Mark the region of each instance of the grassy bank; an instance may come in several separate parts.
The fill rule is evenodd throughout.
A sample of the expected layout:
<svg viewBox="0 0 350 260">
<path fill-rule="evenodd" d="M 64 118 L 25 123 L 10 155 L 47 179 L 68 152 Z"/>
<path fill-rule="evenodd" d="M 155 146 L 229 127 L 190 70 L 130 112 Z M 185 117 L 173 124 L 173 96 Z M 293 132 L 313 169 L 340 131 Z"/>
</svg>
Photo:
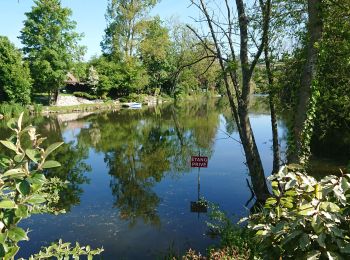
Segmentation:
<svg viewBox="0 0 350 260">
<path fill-rule="evenodd" d="M 109 110 L 113 110 L 120 109 L 122 104 L 111 101 L 109 101 L 104 103 L 88 104 L 84 104 L 68 106 L 47 106 L 43 107 L 42 114 L 62 113 L 83 112 L 88 111 Z"/>
</svg>

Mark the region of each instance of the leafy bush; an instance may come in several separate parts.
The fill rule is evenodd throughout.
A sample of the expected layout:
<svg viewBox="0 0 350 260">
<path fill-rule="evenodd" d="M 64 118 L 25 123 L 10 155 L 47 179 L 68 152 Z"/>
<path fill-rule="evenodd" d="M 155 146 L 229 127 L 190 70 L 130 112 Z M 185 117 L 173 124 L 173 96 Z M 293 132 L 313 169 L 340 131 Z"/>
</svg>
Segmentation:
<svg viewBox="0 0 350 260">
<path fill-rule="evenodd" d="M 0 114 L 4 115 L 6 117 L 11 118 L 11 117 L 20 115 L 25 109 L 26 108 L 21 105 L 16 103 L 7 103 L 5 102 L 0 104 Z"/>
<path fill-rule="evenodd" d="M 244 258 L 246 256 L 254 256 L 256 249 L 256 245 L 254 241 L 253 242 L 254 233 L 250 230 L 235 223 L 234 219 L 229 217 L 226 213 L 222 211 L 215 205 L 210 205 L 211 209 L 209 215 L 210 220 L 207 224 L 210 230 L 209 233 L 220 237 L 220 248 L 227 250 L 230 252 L 234 252 L 234 255 L 240 255 Z"/>
<path fill-rule="evenodd" d="M 27 63 L 23 61 L 21 52 L 16 48 L 14 44 L 10 42 L 8 38 L 0 35 L 0 101 L 16 102 L 24 105 L 30 103 L 30 97 L 32 86 L 32 80 L 30 76 L 30 71 Z"/>
<path fill-rule="evenodd" d="M 85 92 L 74 92 L 73 94 L 74 96 L 84 98 L 90 100 L 96 100 L 97 98 L 97 96 L 89 94 Z"/>
<path fill-rule="evenodd" d="M 209 259 L 216 260 L 232 260 L 230 259 L 238 260 L 242 260 L 251 259 L 251 257 L 248 251 L 245 255 L 239 252 L 234 248 L 232 247 L 225 247 L 227 248 L 217 249 L 211 249 L 208 254 L 208 256 L 204 256 L 199 253 L 196 253 L 196 251 L 190 249 L 182 258 L 184 260 L 205 260 Z"/>
<path fill-rule="evenodd" d="M 19 250 L 18 242 L 25 240 L 29 240 L 28 236 L 28 232 L 18 226 L 21 220 L 29 217 L 33 214 L 44 213 L 53 213 L 57 214 L 65 212 L 54 207 L 55 203 L 59 200 L 58 190 L 66 184 L 57 178 L 46 179 L 43 170 L 60 166 L 59 162 L 48 159 L 49 155 L 55 150 L 60 147 L 63 143 L 55 143 L 44 149 L 41 146 L 45 139 L 36 134 L 36 129 L 32 126 L 22 128 L 22 124 L 23 112 L 17 122 L 13 119 L 8 122 L 8 126 L 15 134 L 9 139 L 0 141 L 1 144 L 8 149 L 8 154 L 13 154 L 10 156 L 0 155 L 0 259 L 13 259 Z M 76 258 L 79 255 L 88 255 L 89 259 L 94 255 L 98 254 L 103 251 L 102 249 L 92 250 L 78 245 L 73 249 L 67 244 L 55 244 L 29 259 L 44 259 L 48 249 L 51 254 L 49 257 L 55 256 L 58 257 L 71 255 Z M 25 148 L 22 144 L 28 144 Z"/>
<path fill-rule="evenodd" d="M 124 97 L 122 97 L 118 99 L 120 100 L 119 101 L 123 103 L 128 102 L 128 99 Z"/>
<path fill-rule="evenodd" d="M 350 258 L 350 228 L 349 224 L 350 202 L 350 174 L 343 174 L 339 177 L 332 175 L 326 177 L 319 181 L 308 175 L 297 165 L 283 166 L 280 171 L 269 178 L 272 182 L 273 195 L 267 200 L 265 205 L 261 212 L 253 214 L 249 217 L 248 227 L 256 232 L 256 237 L 261 247 L 262 257 L 269 259 L 316 259 L 320 258 L 337 259 L 344 257 Z"/>
<path fill-rule="evenodd" d="M 43 106 L 40 104 L 33 104 L 33 112 L 36 114 L 40 114 L 42 112 Z"/>
</svg>

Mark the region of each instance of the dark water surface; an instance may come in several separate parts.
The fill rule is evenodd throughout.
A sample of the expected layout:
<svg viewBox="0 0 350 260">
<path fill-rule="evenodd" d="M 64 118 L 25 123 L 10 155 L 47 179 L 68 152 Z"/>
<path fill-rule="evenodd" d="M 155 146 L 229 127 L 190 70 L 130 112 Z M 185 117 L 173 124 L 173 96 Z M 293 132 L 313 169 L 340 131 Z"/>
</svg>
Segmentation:
<svg viewBox="0 0 350 260">
<path fill-rule="evenodd" d="M 237 141 L 239 138 L 224 100 L 215 99 L 204 102 L 193 103 L 177 108 L 171 105 L 143 110 L 125 110 L 107 113 L 84 115 L 61 115 L 57 117 L 31 119 L 31 123 L 38 126 L 38 132 L 48 137 L 48 143 L 64 140 L 65 145 L 52 156 L 62 163 L 62 167 L 47 174 L 70 181 L 68 188 L 62 192 L 62 200 L 59 206 L 67 210 L 67 214 L 57 216 L 49 215 L 36 215 L 22 222 L 22 227 L 30 229 L 30 241 L 22 243 L 19 256 L 27 257 L 32 253 L 39 251 L 40 247 L 61 238 L 65 241 L 77 241 L 81 244 L 88 244 L 94 247 L 104 247 L 103 259 L 151 259 L 162 258 L 169 251 L 180 254 L 190 247 L 203 252 L 205 248 L 217 241 L 205 236 L 207 215 L 191 212 L 190 203 L 198 199 L 198 169 L 190 169 L 190 157 L 199 153 L 209 157 L 209 168 L 200 170 L 200 196 L 211 202 L 218 203 L 223 210 L 241 216 L 247 214 L 247 210 L 244 206 L 252 195 L 246 183 L 246 178 L 249 178 L 242 149 Z M 252 109 L 251 120 L 255 135 L 266 173 L 271 173 L 272 161 L 270 118 L 263 103 L 256 102 Z M 284 141 L 285 131 L 284 123 L 280 119 L 279 126 L 280 139 Z M 1 140 L 6 137 L 5 131 L 1 128 Z"/>
</svg>

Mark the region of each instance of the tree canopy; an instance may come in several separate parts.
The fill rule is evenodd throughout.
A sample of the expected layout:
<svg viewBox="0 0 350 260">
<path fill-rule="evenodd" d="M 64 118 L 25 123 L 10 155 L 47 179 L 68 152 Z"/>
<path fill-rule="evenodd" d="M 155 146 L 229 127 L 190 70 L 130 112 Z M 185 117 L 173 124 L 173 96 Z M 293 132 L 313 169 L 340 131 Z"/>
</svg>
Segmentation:
<svg viewBox="0 0 350 260">
<path fill-rule="evenodd" d="M 0 101 L 4 101 L 13 102 L 24 104 L 28 104 L 30 101 L 32 82 L 29 69 L 27 63 L 23 63 L 22 53 L 11 43 L 7 37 L 0 36 Z"/>
<path fill-rule="evenodd" d="M 78 45 L 78 43 L 82 36 L 74 31 L 76 27 L 76 23 L 70 19 L 72 12 L 69 8 L 62 8 L 60 0 L 35 0 L 31 11 L 25 14 L 26 18 L 20 37 L 22 44 L 24 45 L 23 50 L 30 65 L 31 73 L 34 80 L 34 85 L 37 90 L 51 92 L 55 93 L 55 98 L 57 98 L 58 91 L 64 84 L 68 72 L 72 66 L 73 61 L 79 60 L 83 54 L 84 48 Z"/>
</svg>

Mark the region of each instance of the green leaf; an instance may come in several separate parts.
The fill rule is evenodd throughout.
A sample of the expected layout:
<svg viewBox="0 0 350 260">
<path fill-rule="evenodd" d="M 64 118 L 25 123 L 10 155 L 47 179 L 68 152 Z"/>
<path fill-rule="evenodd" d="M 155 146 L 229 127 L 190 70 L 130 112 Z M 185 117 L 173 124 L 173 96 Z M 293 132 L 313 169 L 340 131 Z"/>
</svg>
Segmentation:
<svg viewBox="0 0 350 260">
<path fill-rule="evenodd" d="M 52 152 L 58 148 L 63 144 L 65 143 L 62 142 L 59 142 L 55 143 L 49 146 L 46 150 L 44 154 L 44 158 L 47 158 L 48 155 L 52 153 Z"/>
<path fill-rule="evenodd" d="M 24 169 L 18 168 L 14 169 L 12 169 L 7 171 L 2 175 L 5 177 L 21 177 L 25 176 L 25 172 L 22 170 Z"/>
<path fill-rule="evenodd" d="M 321 202 L 320 205 L 320 209 L 325 211 L 332 212 L 338 212 L 340 211 L 340 207 L 334 203 L 330 202 Z"/>
<path fill-rule="evenodd" d="M 318 244 L 323 248 L 326 248 L 325 239 L 326 241 L 326 234 L 324 233 L 322 233 L 318 236 L 317 240 Z"/>
<path fill-rule="evenodd" d="M 3 243 L 1 243 L 0 246 L 0 258 L 3 259 L 5 255 L 6 251 L 5 253 L 5 249 Z"/>
<path fill-rule="evenodd" d="M 15 130 L 17 126 L 17 123 L 15 119 L 13 118 L 11 118 L 7 123 L 7 125 L 10 129 Z"/>
<path fill-rule="evenodd" d="M 26 151 L 25 152 L 29 159 L 36 163 L 38 163 L 38 162 L 41 158 L 41 157 L 40 153 L 36 150 L 32 149 L 26 149 Z"/>
<path fill-rule="evenodd" d="M 297 181 L 295 180 L 290 180 L 290 181 L 286 183 L 285 188 L 285 190 L 288 190 L 294 187 L 297 183 Z"/>
<path fill-rule="evenodd" d="M 56 161 L 52 161 L 53 160 L 49 161 L 45 161 L 43 165 L 42 166 L 43 169 L 46 169 L 59 167 L 62 165 L 58 162 Z"/>
<path fill-rule="evenodd" d="M 19 117 L 17 123 L 18 129 L 21 130 L 23 118 L 24 112 L 22 112 Z"/>
<path fill-rule="evenodd" d="M 277 200 L 276 199 L 271 197 L 272 198 L 268 198 L 265 204 L 266 207 L 271 207 L 271 206 L 276 204 L 277 202 Z"/>
<path fill-rule="evenodd" d="M 18 163 L 22 162 L 23 158 L 24 160 L 25 154 L 19 154 L 14 157 L 14 161 Z"/>
<path fill-rule="evenodd" d="M 18 253 L 19 249 L 19 247 L 17 246 L 13 246 L 9 248 L 4 257 L 4 259 L 13 259 L 16 254 Z"/>
<path fill-rule="evenodd" d="M 304 251 L 309 247 L 311 242 L 310 241 L 308 234 L 304 233 L 299 240 L 299 247 Z"/>
<path fill-rule="evenodd" d="M 25 205 L 18 205 L 18 207 L 15 211 L 16 216 L 22 218 L 24 218 L 28 217 L 29 213 L 28 211 L 28 207 Z"/>
<path fill-rule="evenodd" d="M 319 259 L 319 257 L 321 254 L 321 252 L 316 250 L 312 251 L 311 251 L 307 253 L 306 258 L 308 260 L 315 260 Z"/>
<path fill-rule="evenodd" d="M 297 231 L 294 231 L 285 237 L 286 238 L 282 241 L 282 245 L 284 245 L 288 243 L 290 241 L 298 236 L 303 233 L 303 232 L 299 230 L 295 230 Z"/>
<path fill-rule="evenodd" d="M 350 184 L 346 178 L 341 178 L 341 187 L 344 192 L 345 192 L 350 189 Z"/>
<path fill-rule="evenodd" d="M 46 200 L 43 196 L 38 194 L 35 194 L 33 195 L 25 201 L 29 202 L 27 203 L 36 204 L 40 204 L 46 202 Z"/>
<path fill-rule="evenodd" d="M 44 184 L 46 182 L 46 178 L 44 174 L 40 173 L 34 173 L 29 179 L 31 183 L 36 184 Z"/>
<path fill-rule="evenodd" d="M 1 140 L 0 143 L 2 144 L 9 149 L 15 151 L 17 154 L 17 148 L 12 142 L 8 141 Z"/>
<path fill-rule="evenodd" d="M 17 190 L 23 195 L 28 195 L 30 192 L 30 183 L 29 185 L 28 181 L 24 180 L 22 181 L 18 184 L 16 186 Z"/>
<path fill-rule="evenodd" d="M 309 216 L 313 215 L 316 211 L 314 208 L 311 204 L 306 204 L 301 206 L 300 206 L 298 214 L 304 216 Z"/>
<path fill-rule="evenodd" d="M 5 200 L 0 201 L 0 208 L 8 209 L 15 208 L 17 207 L 14 201 L 7 199 L 3 199 Z"/>
<path fill-rule="evenodd" d="M 27 237 L 27 232 L 22 229 L 23 228 L 17 227 L 13 227 L 15 228 L 9 229 L 8 233 L 8 237 L 12 240 L 18 242 L 16 241 L 29 240 L 28 235 Z"/>
<path fill-rule="evenodd" d="M 0 244 L 1 244 L 5 243 L 7 236 L 7 232 L 3 233 L 0 233 Z"/>
<path fill-rule="evenodd" d="M 8 167 L 11 163 L 11 162 L 10 158 L 7 157 L 3 155 L 0 155 L 0 166 L 3 167 Z"/>
</svg>

